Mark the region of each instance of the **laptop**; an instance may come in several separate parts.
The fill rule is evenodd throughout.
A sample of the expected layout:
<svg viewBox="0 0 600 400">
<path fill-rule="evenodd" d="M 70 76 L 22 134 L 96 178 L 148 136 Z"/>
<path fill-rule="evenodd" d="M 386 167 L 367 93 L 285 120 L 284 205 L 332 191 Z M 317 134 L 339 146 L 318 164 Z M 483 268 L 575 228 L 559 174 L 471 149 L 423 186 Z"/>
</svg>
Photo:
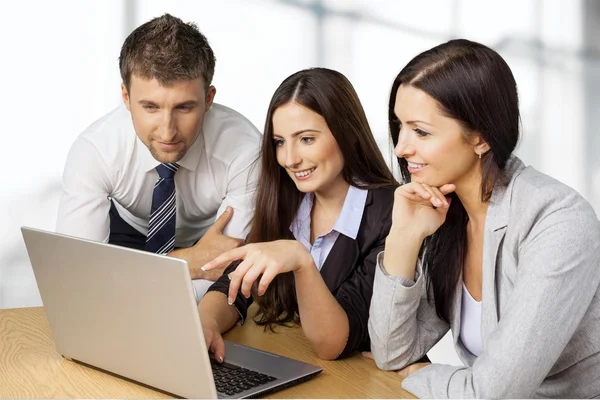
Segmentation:
<svg viewBox="0 0 600 400">
<path fill-rule="evenodd" d="M 323 371 L 320 367 L 226 341 L 225 363 L 217 364 L 210 356 L 207 350 L 187 264 L 184 260 L 25 227 L 21 229 L 57 350 L 65 358 L 111 373 L 176 396 L 187 398 L 246 398 L 264 395 L 307 380 Z"/>
</svg>

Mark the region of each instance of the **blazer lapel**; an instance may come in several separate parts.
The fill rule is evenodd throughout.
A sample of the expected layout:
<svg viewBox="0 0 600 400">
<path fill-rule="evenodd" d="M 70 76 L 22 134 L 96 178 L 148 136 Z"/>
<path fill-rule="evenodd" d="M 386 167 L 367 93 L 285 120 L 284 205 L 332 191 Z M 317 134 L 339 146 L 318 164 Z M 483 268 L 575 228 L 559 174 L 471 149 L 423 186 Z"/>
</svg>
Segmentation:
<svg viewBox="0 0 600 400">
<path fill-rule="evenodd" d="M 489 204 L 486 218 L 484 236 L 482 268 L 482 338 L 485 351 L 486 338 L 498 325 L 498 296 L 496 282 L 496 275 L 498 260 L 501 255 L 500 249 L 505 236 L 508 223 L 513 186 L 515 179 L 525 168 L 524 164 L 516 157 L 511 157 L 507 163 L 504 171 L 510 180 L 506 185 L 499 185 L 494 188 Z"/>
<path fill-rule="evenodd" d="M 373 191 L 369 190 L 366 200 L 364 209 L 357 238 L 355 240 L 340 233 L 325 261 L 320 271 L 323 279 L 330 291 L 334 293 L 352 272 L 356 266 L 360 253 L 359 241 L 361 241 L 361 237 L 369 237 L 372 233 L 372 229 L 370 228 L 373 224 L 372 218 L 374 213 L 380 210 L 373 210 Z"/>
<path fill-rule="evenodd" d="M 342 234 L 340 234 L 327 257 L 321 269 L 321 276 L 329 289 L 333 294 L 353 270 L 357 262 L 359 255 L 358 242 Z"/>
<path fill-rule="evenodd" d="M 484 246 L 482 272 L 482 300 L 481 331 L 483 342 L 485 348 L 485 339 L 489 333 L 495 329 L 498 323 L 498 303 L 496 285 L 496 261 L 499 255 L 499 250 L 504 238 L 506 230 L 506 224 L 504 226 L 490 232 L 486 230 L 484 241 Z"/>
<path fill-rule="evenodd" d="M 482 269 L 482 301 L 481 332 L 484 351 L 488 334 L 496 328 L 498 323 L 498 308 L 496 284 L 496 267 L 501 246 L 505 236 L 509 213 L 511 196 L 514 180 L 525 167 L 519 159 L 513 156 L 508 161 L 504 170 L 510 181 L 505 185 L 495 185 L 488 207 L 485 224 L 483 250 Z M 454 299 L 453 312 L 451 324 L 455 348 L 460 358 L 471 366 L 476 358 L 464 347 L 460 341 L 461 314 L 462 308 L 462 272 Z"/>
<path fill-rule="evenodd" d="M 459 348 L 459 341 L 461 329 L 461 321 L 462 299 L 462 283 L 463 279 L 461 270 L 459 279 L 459 283 L 456 288 L 453 300 L 451 326 L 451 331 L 452 331 L 455 348 Z"/>
</svg>

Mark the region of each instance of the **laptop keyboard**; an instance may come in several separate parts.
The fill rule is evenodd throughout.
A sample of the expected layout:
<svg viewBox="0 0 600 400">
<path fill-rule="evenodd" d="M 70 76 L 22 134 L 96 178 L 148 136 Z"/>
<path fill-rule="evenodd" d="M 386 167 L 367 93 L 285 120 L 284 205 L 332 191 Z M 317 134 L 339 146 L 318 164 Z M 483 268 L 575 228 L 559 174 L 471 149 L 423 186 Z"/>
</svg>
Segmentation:
<svg viewBox="0 0 600 400">
<path fill-rule="evenodd" d="M 241 367 L 226 363 L 227 362 L 219 363 L 211 359 L 211 364 L 216 388 L 218 392 L 230 396 L 234 395 L 272 381 L 276 380 L 277 378 L 267 375 Z"/>
</svg>

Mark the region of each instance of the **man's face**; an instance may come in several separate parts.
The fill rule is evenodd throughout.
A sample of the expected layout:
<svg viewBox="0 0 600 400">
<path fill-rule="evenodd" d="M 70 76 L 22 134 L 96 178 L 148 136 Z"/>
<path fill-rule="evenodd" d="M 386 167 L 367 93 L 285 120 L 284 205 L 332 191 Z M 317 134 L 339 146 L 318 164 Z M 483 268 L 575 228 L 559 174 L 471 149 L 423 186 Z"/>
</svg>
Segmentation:
<svg viewBox="0 0 600 400">
<path fill-rule="evenodd" d="M 147 79 L 132 75 L 129 90 L 122 84 L 122 97 L 126 106 L 131 113 L 133 123 L 136 133 L 140 139 L 148 148 L 155 159 L 160 162 L 165 163 L 177 162 L 182 159 L 187 151 L 193 144 L 202 130 L 204 116 L 212 104 L 216 90 L 212 85 L 206 92 L 203 79 L 196 79 L 179 81 L 163 86 L 155 78 Z"/>
</svg>

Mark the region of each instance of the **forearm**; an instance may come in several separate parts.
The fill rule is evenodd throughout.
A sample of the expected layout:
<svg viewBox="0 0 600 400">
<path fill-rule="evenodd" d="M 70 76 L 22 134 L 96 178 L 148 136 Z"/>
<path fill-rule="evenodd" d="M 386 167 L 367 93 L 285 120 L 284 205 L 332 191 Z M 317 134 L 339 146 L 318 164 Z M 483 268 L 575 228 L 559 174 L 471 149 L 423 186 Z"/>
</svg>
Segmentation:
<svg viewBox="0 0 600 400">
<path fill-rule="evenodd" d="M 329 360 L 334 359 L 342 352 L 348 339 L 349 331 L 348 317 L 343 309 L 329 290 L 316 267 L 312 266 L 295 272 L 295 280 L 299 311 L 303 329 L 314 350 L 321 359 Z"/>
<path fill-rule="evenodd" d="M 220 292 L 211 291 L 207 293 L 200 302 L 198 306 L 199 313 L 202 324 L 206 327 L 210 326 L 221 333 L 225 332 L 232 328 L 241 317 L 235 307 L 228 304 L 226 295 Z"/>
<path fill-rule="evenodd" d="M 190 268 L 200 268 L 206 263 L 210 261 L 208 251 L 202 251 L 198 249 L 193 250 L 190 246 L 190 248 L 179 248 L 169 253 L 168 252 L 168 256 L 174 257 L 186 260 Z"/>
<path fill-rule="evenodd" d="M 211 281 L 215 281 L 223 274 L 224 267 L 215 269 L 208 271 L 204 271 L 200 268 L 213 259 L 214 259 L 215 255 L 207 250 L 203 250 L 200 248 L 181 248 L 173 251 L 168 254 L 169 256 L 186 260 L 189 268 L 191 279 L 205 279 Z"/>
<path fill-rule="evenodd" d="M 430 350 L 444 335 L 449 330 L 449 325 L 437 317 L 435 306 L 429 303 L 426 295 L 424 277 L 419 266 L 418 271 L 420 276 L 414 284 L 409 285 L 400 278 L 387 276 L 379 265 L 383 255 L 379 255 L 373 286 L 373 295 L 370 306 L 368 326 L 371 343 L 371 350 L 378 366 L 385 370 L 395 370 L 400 369 L 418 360 Z"/>
<path fill-rule="evenodd" d="M 383 262 L 383 266 L 388 275 L 400 277 L 413 281 L 415 280 L 415 273 L 420 249 L 424 238 L 420 235 L 414 232 L 395 229 L 393 226 L 386 240 Z"/>
</svg>

